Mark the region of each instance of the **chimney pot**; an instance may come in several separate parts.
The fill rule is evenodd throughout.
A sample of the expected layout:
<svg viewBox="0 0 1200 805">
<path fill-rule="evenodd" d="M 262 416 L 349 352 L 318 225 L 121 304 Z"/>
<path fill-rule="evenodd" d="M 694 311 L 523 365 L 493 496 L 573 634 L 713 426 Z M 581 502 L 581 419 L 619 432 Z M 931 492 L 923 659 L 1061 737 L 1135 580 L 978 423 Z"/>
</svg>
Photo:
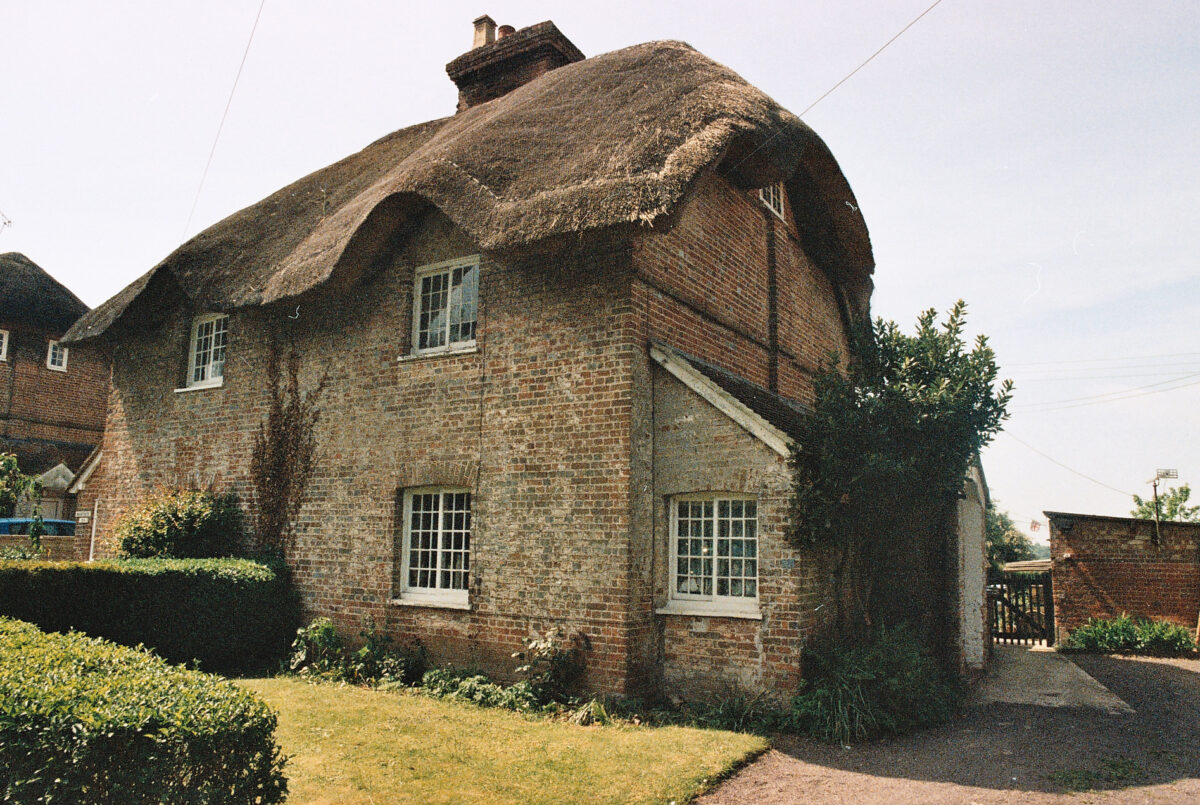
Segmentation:
<svg viewBox="0 0 1200 805">
<path fill-rule="evenodd" d="M 512 25 L 501 25 L 497 30 L 497 39 L 502 39 L 516 32 L 515 29 Z"/>
<path fill-rule="evenodd" d="M 474 34 L 472 49 L 478 48 L 496 41 L 496 23 L 489 15 L 485 14 L 473 20 Z"/>
</svg>

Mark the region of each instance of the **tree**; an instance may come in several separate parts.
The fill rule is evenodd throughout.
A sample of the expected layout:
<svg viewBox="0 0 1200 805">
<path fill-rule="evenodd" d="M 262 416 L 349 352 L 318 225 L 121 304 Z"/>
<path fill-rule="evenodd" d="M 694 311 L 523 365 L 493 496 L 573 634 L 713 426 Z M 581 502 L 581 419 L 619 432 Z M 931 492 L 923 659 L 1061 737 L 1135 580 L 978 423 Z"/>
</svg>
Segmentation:
<svg viewBox="0 0 1200 805">
<path fill-rule="evenodd" d="M 1188 484 L 1184 484 L 1179 487 L 1170 487 L 1165 493 L 1158 495 L 1158 519 L 1167 521 L 1200 522 L 1200 505 L 1188 506 L 1187 503 L 1190 497 L 1190 488 Z M 1133 518 L 1155 520 L 1155 501 L 1153 497 L 1147 500 L 1135 494 L 1133 500 L 1135 507 L 1131 512 Z"/>
<path fill-rule="evenodd" d="M 36 477 L 24 474 L 19 468 L 16 454 L 0 453 L 0 517 L 12 517 L 19 502 L 25 497 L 29 497 L 38 507 L 41 499 L 41 486 Z"/>
<path fill-rule="evenodd" d="M 895 574 L 887 559 L 911 545 L 934 545 L 948 530 L 969 464 L 1000 429 L 1011 395 L 1011 382 L 999 383 L 994 353 L 981 335 L 970 350 L 962 338 L 967 308 L 960 299 L 940 326 L 932 309 L 919 316 L 915 335 L 904 335 L 895 323 L 879 320 L 852 333 L 852 357 L 843 369 L 836 361 L 816 375 L 813 412 L 801 421 L 791 460 L 794 481 L 788 534 L 795 544 L 826 549 L 832 561 L 837 627 L 845 632 L 877 621 L 873 597 L 877 583 Z M 944 561 L 945 550 L 929 550 L 931 561 Z"/>
<path fill-rule="evenodd" d="M 1036 547 L 1030 539 L 1017 528 L 1008 514 L 989 507 L 985 514 L 985 527 L 988 562 L 991 568 L 998 570 L 1008 562 L 1036 559 L 1038 555 Z"/>
</svg>

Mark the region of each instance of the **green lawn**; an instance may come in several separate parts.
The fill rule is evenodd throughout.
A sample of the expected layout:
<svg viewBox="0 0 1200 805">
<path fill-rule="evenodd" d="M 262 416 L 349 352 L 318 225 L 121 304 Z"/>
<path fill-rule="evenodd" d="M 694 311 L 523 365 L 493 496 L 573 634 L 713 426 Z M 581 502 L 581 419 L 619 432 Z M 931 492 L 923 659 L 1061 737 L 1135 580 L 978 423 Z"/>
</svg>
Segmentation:
<svg viewBox="0 0 1200 805">
<path fill-rule="evenodd" d="M 763 738 L 735 733 L 675 727 L 581 727 L 405 693 L 383 693 L 362 688 L 325 684 L 315 685 L 284 678 L 240 681 L 279 711 L 278 741 L 289 760 L 285 770 L 289 783 L 289 803 L 379 803 L 654 803 L 685 802 L 719 776 L 767 747 Z"/>
</svg>

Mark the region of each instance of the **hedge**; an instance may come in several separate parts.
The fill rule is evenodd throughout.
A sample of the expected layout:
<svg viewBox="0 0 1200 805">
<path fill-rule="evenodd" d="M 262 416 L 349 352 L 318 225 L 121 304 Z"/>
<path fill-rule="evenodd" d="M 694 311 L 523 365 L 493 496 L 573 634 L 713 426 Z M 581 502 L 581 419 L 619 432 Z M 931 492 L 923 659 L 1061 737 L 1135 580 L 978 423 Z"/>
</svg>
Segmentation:
<svg viewBox="0 0 1200 805">
<path fill-rule="evenodd" d="M 124 647 L 76 633 L 45 634 L 29 623 L 0 618 L 0 789 L 4 802 L 124 803 L 281 803 L 288 793 L 282 758 L 274 738 L 276 714 L 248 691 L 218 677 L 169 665 L 146 651 Z"/>
<path fill-rule="evenodd" d="M 299 623 L 298 605 L 285 568 L 242 559 L 142 559 L 71 563 L 0 561 L 0 615 L 28 621 L 48 631 L 77 630 L 131 647 L 142 643 L 173 664 L 197 662 L 202 670 L 231 675 L 253 673 L 279 666 Z"/>
</svg>

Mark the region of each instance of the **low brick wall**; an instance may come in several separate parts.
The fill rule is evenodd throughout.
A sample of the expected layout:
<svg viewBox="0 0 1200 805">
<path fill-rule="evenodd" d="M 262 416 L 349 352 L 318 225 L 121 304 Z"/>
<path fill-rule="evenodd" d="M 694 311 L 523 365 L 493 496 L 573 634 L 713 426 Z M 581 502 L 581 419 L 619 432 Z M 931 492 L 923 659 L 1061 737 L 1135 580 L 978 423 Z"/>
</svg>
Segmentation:
<svg viewBox="0 0 1200 805">
<path fill-rule="evenodd" d="M 1045 512 L 1051 523 L 1050 538 L 1057 637 L 1061 639 L 1092 617 L 1114 617 L 1126 612 L 1134 616 L 1168 620 L 1196 630 L 1200 606 L 1200 524 L 1162 522 L 1157 540 L 1154 521 L 1053 512 Z"/>
<path fill-rule="evenodd" d="M 54 561 L 71 561 L 76 560 L 76 552 L 75 537 L 67 536 L 43 536 L 40 542 L 45 553 L 42 559 Z M 29 546 L 28 537 L 23 535 L 0 535 L 0 550 L 11 548 L 25 548 Z"/>
</svg>

